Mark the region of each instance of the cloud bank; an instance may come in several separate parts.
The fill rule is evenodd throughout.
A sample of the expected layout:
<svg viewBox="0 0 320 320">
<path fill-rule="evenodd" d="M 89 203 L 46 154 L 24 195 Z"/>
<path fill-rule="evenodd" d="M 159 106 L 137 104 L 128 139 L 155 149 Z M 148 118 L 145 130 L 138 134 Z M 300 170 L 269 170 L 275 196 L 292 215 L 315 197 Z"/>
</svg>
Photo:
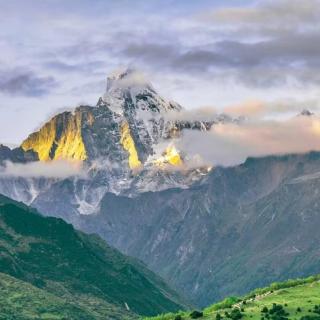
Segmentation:
<svg viewBox="0 0 320 320">
<path fill-rule="evenodd" d="M 61 160 L 54 160 L 56 161 L 42 162 L 39 161 L 35 162 L 31 162 L 23 164 L 19 163 L 5 162 L 4 166 L 0 167 L 0 176 L 5 177 L 13 177 L 36 178 L 44 178 L 65 179 L 65 178 L 78 176 L 84 178 L 85 178 L 85 173 L 80 162 L 73 162 Z"/>
<path fill-rule="evenodd" d="M 257 100 L 246 101 L 242 103 L 225 107 L 223 110 L 223 112 L 231 116 L 243 116 L 253 118 L 261 118 L 268 117 L 272 116 L 277 118 L 278 117 L 288 116 L 301 113 L 302 110 L 308 110 L 311 112 L 315 112 L 319 110 L 320 104 L 319 100 L 312 99 L 300 101 L 289 99 L 285 100 L 268 102 Z"/>
<path fill-rule="evenodd" d="M 246 121 L 238 124 L 232 123 L 219 124 L 213 127 L 210 131 L 206 132 L 186 131 L 179 143 L 179 148 L 187 154 L 194 156 L 199 156 L 206 162 L 212 165 L 230 166 L 242 163 L 249 157 L 258 157 L 270 155 L 277 155 L 297 153 L 303 153 L 311 151 L 320 151 L 320 118 L 313 116 L 298 116 L 285 121 L 269 121 L 265 120 L 251 121 Z"/>
</svg>

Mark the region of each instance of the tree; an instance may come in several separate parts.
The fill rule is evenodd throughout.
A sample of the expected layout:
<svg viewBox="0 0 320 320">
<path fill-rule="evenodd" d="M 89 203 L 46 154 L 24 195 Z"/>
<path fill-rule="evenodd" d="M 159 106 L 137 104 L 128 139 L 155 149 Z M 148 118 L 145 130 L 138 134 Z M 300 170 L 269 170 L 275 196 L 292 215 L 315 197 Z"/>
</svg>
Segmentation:
<svg viewBox="0 0 320 320">
<path fill-rule="evenodd" d="M 239 309 L 238 308 L 234 308 L 234 310 L 233 308 L 230 314 L 230 318 L 233 320 L 240 320 L 243 316 L 243 315 Z"/>
<path fill-rule="evenodd" d="M 221 314 L 219 313 L 217 313 L 216 316 L 216 320 L 221 320 L 222 318 Z"/>
<path fill-rule="evenodd" d="M 203 312 L 195 310 L 191 312 L 190 317 L 193 319 L 195 319 L 203 317 Z"/>
</svg>

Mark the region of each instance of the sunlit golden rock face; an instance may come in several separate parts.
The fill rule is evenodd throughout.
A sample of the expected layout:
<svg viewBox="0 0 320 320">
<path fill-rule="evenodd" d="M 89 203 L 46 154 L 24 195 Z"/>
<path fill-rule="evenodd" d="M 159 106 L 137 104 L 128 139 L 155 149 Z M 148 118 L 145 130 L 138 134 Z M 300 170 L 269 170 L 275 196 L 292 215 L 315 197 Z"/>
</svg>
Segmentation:
<svg viewBox="0 0 320 320">
<path fill-rule="evenodd" d="M 125 122 L 121 125 L 120 132 L 121 135 L 120 142 L 125 150 L 129 153 L 129 166 L 132 170 L 137 169 L 141 167 L 141 162 L 139 159 L 137 151 L 135 145 L 135 143 L 131 135 L 129 126 L 127 122 Z"/>
<path fill-rule="evenodd" d="M 174 146 L 169 146 L 166 150 L 164 156 L 165 159 L 169 164 L 177 166 L 182 164 L 182 161 L 180 156 L 177 150 Z"/>
<path fill-rule="evenodd" d="M 178 151 L 173 145 L 169 145 L 164 152 L 161 157 L 155 160 L 154 163 L 159 166 L 164 166 L 162 165 L 169 164 L 175 166 L 181 166 L 183 163 Z"/>
<path fill-rule="evenodd" d="M 56 134 L 56 117 L 43 126 L 38 132 L 33 133 L 25 140 L 23 142 L 21 146 L 25 152 L 31 150 L 37 152 L 38 156 L 41 161 L 45 161 L 50 159 L 50 151 L 54 142 Z"/>
<path fill-rule="evenodd" d="M 81 133 L 81 128 L 82 116 L 81 112 L 76 112 L 74 114 L 65 111 L 65 113 L 58 115 L 45 124 L 39 131 L 32 134 L 23 142 L 21 146 L 24 151 L 32 150 L 38 153 L 39 160 L 44 161 L 61 159 L 66 160 L 85 160 L 87 156 Z"/>
</svg>

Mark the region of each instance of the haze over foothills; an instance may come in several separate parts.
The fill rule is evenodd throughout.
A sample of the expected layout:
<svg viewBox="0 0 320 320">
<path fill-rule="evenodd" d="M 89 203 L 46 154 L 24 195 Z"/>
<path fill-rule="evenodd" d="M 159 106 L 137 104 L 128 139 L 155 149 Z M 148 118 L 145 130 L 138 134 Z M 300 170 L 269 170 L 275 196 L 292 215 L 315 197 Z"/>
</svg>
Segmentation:
<svg viewBox="0 0 320 320">
<path fill-rule="evenodd" d="M 58 111 L 69 109 L 84 103 L 94 105 L 105 89 L 106 77 L 112 70 L 128 65 L 142 71 L 163 96 L 176 101 L 193 114 L 199 114 L 198 107 L 207 114 L 224 111 L 234 116 L 244 115 L 254 119 L 247 127 L 221 128 L 212 141 L 212 135 L 204 137 L 212 149 L 217 143 L 226 146 L 227 159 L 216 159 L 216 155 L 206 154 L 207 160 L 224 164 L 238 162 L 248 155 L 257 155 L 275 152 L 300 152 L 310 148 L 319 149 L 318 137 L 320 124 L 315 116 L 312 120 L 290 120 L 282 126 L 283 122 L 306 108 L 317 114 L 319 107 L 319 78 L 320 48 L 320 4 L 319 0 L 241 1 L 171 1 L 167 0 L 139 1 L 98 1 L 81 0 L 61 1 L 12 0 L 0 2 L 0 139 L 1 143 L 17 145 L 31 132 Z M 255 134 L 257 141 L 243 146 L 243 137 Z M 229 147 L 248 151 L 232 157 L 228 154 Z M 260 144 L 259 136 L 271 139 L 265 143 L 264 151 L 257 150 Z M 287 147 L 286 143 L 293 133 L 299 137 Z M 280 143 L 274 141 L 273 135 L 280 139 Z M 311 143 L 303 144 L 306 138 Z"/>
</svg>

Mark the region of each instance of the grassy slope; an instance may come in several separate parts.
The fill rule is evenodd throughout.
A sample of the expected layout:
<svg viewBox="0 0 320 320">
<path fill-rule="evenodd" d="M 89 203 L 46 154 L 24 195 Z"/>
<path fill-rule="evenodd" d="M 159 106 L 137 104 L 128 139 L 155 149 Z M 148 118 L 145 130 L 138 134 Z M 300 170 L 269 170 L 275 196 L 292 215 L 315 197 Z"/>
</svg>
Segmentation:
<svg viewBox="0 0 320 320">
<path fill-rule="evenodd" d="M 225 316 L 225 312 L 231 313 L 232 309 L 239 308 L 244 308 L 242 320 L 261 320 L 263 315 L 261 311 L 265 306 L 270 310 L 274 303 L 282 305 L 288 314 L 287 317 L 290 319 L 294 319 L 298 320 L 304 316 L 319 316 L 319 314 L 314 313 L 314 305 L 320 305 L 320 276 L 296 282 L 291 288 L 289 283 L 287 286 L 285 283 L 263 289 L 259 289 L 252 293 L 240 299 L 234 298 L 227 299 L 220 303 L 215 304 L 203 310 L 203 317 L 198 319 L 215 319 L 218 313 L 226 320 L 231 320 Z M 184 320 L 191 319 L 190 312 L 181 312 L 176 314 L 170 313 L 146 319 L 153 320 L 174 320 L 179 313 Z M 233 306 L 224 307 L 228 302 L 228 300 L 239 300 L 232 305 Z M 298 307 L 302 310 L 297 310 Z M 282 287 L 284 288 L 277 289 L 277 288 Z M 242 303 L 246 300 L 245 304 Z"/>
<path fill-rule="evenodd" d="M 77 231 L 70 225 L 60 219 L 43 217 L 23 205 L 19 204 L 0 196 L 0 272 L 8 274 L 33 286 L 60 297 L 84 310 L 84 319 L 104 319 L 112 313 L 114 319 L 122 319 L 130 315 L 125 310 L 124 306 L 126 302 L 134 313 L 145 315 L 150 315 L 167 311 L 180 309 L 183 305 L 177 295 L 159 278 L 134 259 L 128 258 L 104 243 L 99 237 L 86 235 Z M 119 309 L 122 313 L 122 317 L 119 316 Z M 73 319 L 81 319 L 79 316 Z"/>
</svg>

